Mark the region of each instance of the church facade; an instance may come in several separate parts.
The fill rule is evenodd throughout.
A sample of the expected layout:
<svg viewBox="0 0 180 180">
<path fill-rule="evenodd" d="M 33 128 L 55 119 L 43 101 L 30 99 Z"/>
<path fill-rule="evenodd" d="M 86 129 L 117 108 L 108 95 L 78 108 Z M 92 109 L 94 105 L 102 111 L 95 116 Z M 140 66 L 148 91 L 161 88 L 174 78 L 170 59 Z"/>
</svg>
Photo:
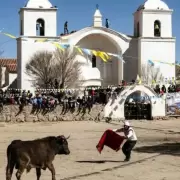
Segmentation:
<svg viewBox="0 0 180 180">
<path fill-rule="evenodd" d="M 173 10 L 169 8 L 167 4 L 160 0 L 148 0 L 137 9 L 134 14 L 134 33 L 132 36 L 126 35 L 109 28 L 103 26 L 102 20 L 102 16 L 98 7 L 95 12 L 93 25 L 69 34 L 57 36 L 57 7 L 53 6 L 48 0 L 29 0 L 25 7 L 21 8 L 19 12 L 20 20 L 20 35 L 17 39 L 17 50 L 18 76 L 17 81 L 19 89 L 32 89 L 32 80 L 25 72 L 25 66 L 35 52 L 45 50 L 54 51 L 55 47 L 52 43 L 46 42 L 35 42 L 36 39 L 42 39 L 47 38 L 52 41 L 59 41 L 59 43 L 65 44 L 69 43 L 70 45 L 88 49 L 97 50 L 120 55 L 123 58 L 124 62 L 116 57 L 112 57 L 108 62 L 104 62 L 96 56 L 95 63 L 94 63 L 91 56 L 87 56 L 77 55 L 76 59 L 82 63 L 81 71 L 83 86 L 99 86 L 118 85 L 122 80 L 129 81 L 136 79 L 137 75 L 142 76 L 142 66 L 146 66 L 148 64 L 149 60 L 158 66 L 164 78 L 171 79 L 175 78 L 175 48 L 176 40 L 172 33 L 172 16 Z M 37 25 L 39 25 L 40 29 L 37 33 Z"/>
</svg>

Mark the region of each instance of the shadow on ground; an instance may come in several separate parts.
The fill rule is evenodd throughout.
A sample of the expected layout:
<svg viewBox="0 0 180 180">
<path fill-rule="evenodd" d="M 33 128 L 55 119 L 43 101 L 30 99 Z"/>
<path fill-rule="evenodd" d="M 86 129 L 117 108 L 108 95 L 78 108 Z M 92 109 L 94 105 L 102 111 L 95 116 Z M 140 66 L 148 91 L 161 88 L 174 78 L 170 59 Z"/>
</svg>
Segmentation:
<svg viewBox="0 0 180 180">
<path fill-rule="evenodd" d="M 176 156 L 180 156 L 180 143 L 162 143 L 164 144 L 160 144 L 151 146 L 145 146 L 139 147 L 134 149 L 134 151 L 144 153 L 157 153 L 171 155 Z"/>
<path fill-rule="evenodd" d="M 137 164 L 141 163 L 150 159 L 153 159 L 161 155 L 159 155 L 158 153 L 158 155 L 154 155 L 140 160 L 132 162 L 120 163 L 119 165 L 108 168 L 98 171 L 88 173 L 76 175 L 75 176 L 67 177 L 59 180 L 74 180 L 80 178 L 84 178 L 84 179 L 90 176 L 94 175 L 98 175 L 105 172 L 109 172 L 117 169 L 123 168 L 128 166 Z M 103 161 L 77 161 L 75 162 L 86 163 L 90 163 L 88 162 L 92 163 L 101 162 Z M 105 160 L 105 162 L 122 162 L 120 161 L 111 161 Z"/>
<path fill-rule="evenodd" d="M 119 163 L 124 161 L 120 161 L 106 160 L 105 160 L 91 161 L 93 160 L 89 161 L 75 161 L 78 163 L 92 163 L 97 164 L 110 163 Z"/>
</svg>

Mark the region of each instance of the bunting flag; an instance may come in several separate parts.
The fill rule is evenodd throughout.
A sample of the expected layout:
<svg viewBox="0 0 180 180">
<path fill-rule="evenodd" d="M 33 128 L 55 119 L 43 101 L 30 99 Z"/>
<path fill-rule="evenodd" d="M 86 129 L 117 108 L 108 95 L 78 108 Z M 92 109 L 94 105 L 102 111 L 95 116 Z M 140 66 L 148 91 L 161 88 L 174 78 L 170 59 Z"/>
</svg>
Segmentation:
<svg viewBox="0 0 180 180">
<path fill-rule="evenodd" d="M 124 61 L 122 56 L 117 54 L 114 54 L 106 52 L 93 50 L 88 49 L 84 48 L 81 48 L 77 46 L 74 46 L 78 52 L 82 55 L 86 54 L 87 55 L 94 55 L 101 58 L 104 62 L 107 62 L 110 58 L 111 60 L 111 56 L 117 57 L 119 60 L 123 61 L 124 64 L 126 62 Z M 53 44 L 58 48 L 63 51 L 65 51 L 63 50 L 71 45 L 68 44 L 64 44 L 64 45 L 60 43 L 57 41 L 51 40 L 47 38 L 43 38 L 45 39 L 40 39 L 32 40 L 30 41 L 37 42 L 49 42 Z M 152 65 L 153 66 L 154 66 L 154 62 L 156 62 L 164 64 L 169 64 L 167 65 L 176 66 L 174 65 L 180 66 L 180 64 L 178 63 L 170 63 L 157 60 L 148 60 L 148 64 Z M 18 38 L 17 37 L 11 34 L 2 32 L 1 30 L 0 33 L 14 39 Z M 29 41 L 29 39 L 22 39 L 25 41 Z"/>
<path fill-rule="evenodd" d="M 78 52 L 82 55 L 96 55 L 94 56 L 99 57 L 105 62 L 107 62 L 110 58 L 111 60 L 111 56 L 113 56 L 123 61 L 124 64 L 126 62 L 123 59 L 123 57 L 117 54 L 108 53 L 108 52 L 99 51 L 83 48 L 77 47 L 79 46 L 74 46 Z M 70 45 L 68 44 L 62 44 L 57 41 L 51 40 L 47 38 L 43 38 L 42 40 L 41 38 L 39 39 L 32 40 L 32 42 L 49 42 L 53 44 L 59 49 L 63 51 L 66 50 L 64 49 L 70 47 Z M 11 38 L 15 39 L 18 38 L 12 35 L 7 33 L 6 33 L 0 32 L 0 33 L 5 35 Z M 24 41 L 28 41 L 28 39 L 23 39 Z"/>
<path fill-rule="evenodd" d="M 152 63 L 155 64 L 152 62 L 157 62 L 163 64 L 167 64 L 173 66 L 178 64 L 172 63 L 170 63 L 157 60 L 148 60 L 148 63 Z"/>
<path fill-rule="evenodd" d="M 75 47 L 80 54 L 83 55 L 83 52 L 82 51 L 79 47 L 75 46 Z"/>
<path fill-rule="evenodd" d="M 152 84 L 156 84 L 156 82 L 153 78 L 152 83 Z"/>
<path fill-rule="evenodd" d="M 15 39 L 18 38 L 10 34 L 1 32 L 1 34 L 3 34 L 11 38 Z"/>
<path fill-rule="evenodd" d="M 148 64 L 152 66 L 154 66 L 154 63 L 150 60 L 148 60 Z"/>
<path fill-rule="evenodd" d="M 58 44 L 60 43 L 55 42 L 51 43 L 53 44 L 58 48 L 63 51 L 64 51 L 64 48 L 61 48 L 63 47 Z"/>
</svg>

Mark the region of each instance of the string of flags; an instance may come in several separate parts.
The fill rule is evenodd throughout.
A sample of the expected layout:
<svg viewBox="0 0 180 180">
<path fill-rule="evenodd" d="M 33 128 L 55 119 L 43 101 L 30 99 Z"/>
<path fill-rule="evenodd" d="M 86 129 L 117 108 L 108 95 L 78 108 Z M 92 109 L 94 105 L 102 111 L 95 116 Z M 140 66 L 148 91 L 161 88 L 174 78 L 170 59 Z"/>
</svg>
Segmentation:
<svg viewBox="0 0 180 180">
<path fill-rule="evenodd" d="M 79 53 L 82 55 L 96 55 L 94 56 L 99 57 L 105 62 L 109 62 L 107 61 L 111 59 L 111 56 L 118 58 L 118 59 L 123 61 L 124 64 L 126 62 L 124 61 L 122 56 L 118 54 L 109 53 L 107 52 L 94 50 L 90 49 L 82 48 L 78 46 L 74 46 L 74 47 L 77 51 Z M 47 38 L 42 38 L 44 39 L 38 39 L 32 40 L 22 39 L 25 41 L 31 41 L 36 43 L 37 42 L 49 42 L 56 46 L 56 47 L 62 51 L 63 51 L 67 48 L 71 46 L 70 44 L 63 44 L 59 43 L 58 39 L 57 41 L 51 40 Z M 16 39 L 17 37 L 13 35 L 8 33 L 0 32 L 0 33 L 13 39 Z"/>
<path fill-rule="evenodd" d="M 180 64 L 174 63 L 170 63 L 157 60 L 148 60 L 148 64 L 152 65 L 153 67 L 155 65 L 154 61 L 155 62 L 163 64 L 167 64 L 173 66 L 175 65 L 180 66 Z"/>
<path fill-rule="evenodd" d="M 167 84 L 175 84 L 175 82 L 176 82 L 174 77 L 170 78 L 169 79 L 167 78 L 164 79 L 164 83 Z M 158 82 L 154 79 L 152 79 L 151 84 L 152 85 L 160 84 L 162 82 L 158 81 Z M 140 85 L 141 84 L 143 84 L 142 80 L 139 76 L 137 79 L 137 83 Z"/>
<path fill-rule="evenodd" d="M 113 56 L 123 61 L 124 64 L 125 62 L 122 56 L 118 54 L 116 54 L 100 51 L 90 49 L 82 48 L 78 46 L 74 46 L 78 52 L 82 55 L 96 55 L 94 56 L 99 57 L 105 62 L 106 62 L 111 59 L 111 56 Z M 70 44 L 62 44 L 58 42 L 60 41 L 51 40 L 47 38 L 40 39 L 36 38 L 38 39 L 32 40 L 22 39 L 25 41 L 42 42 L 49 42 L 53 44 L 59 49 L 63 51 L 67 48 L 70 47 Z M 180 63 L 170 63 L 157 60 L 148 60 L 148 64 L 151 64 L 149 65 L 154 66 L 155 64 L 155 62 L 163 64 L 167 64 L 173 66 L 175 65 L 180 67 Z M 16 39 L 17 37 L 11 34 L 0 31 L 0 33 L 13 39 Z"/>
</svg>

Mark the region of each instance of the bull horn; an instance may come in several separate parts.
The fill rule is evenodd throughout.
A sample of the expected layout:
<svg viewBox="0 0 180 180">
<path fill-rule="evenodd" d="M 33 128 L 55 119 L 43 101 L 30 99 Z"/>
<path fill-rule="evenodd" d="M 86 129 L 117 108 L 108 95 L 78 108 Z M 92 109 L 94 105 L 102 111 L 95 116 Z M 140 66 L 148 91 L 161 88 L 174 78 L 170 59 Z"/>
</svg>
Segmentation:
<svg viewBox="0 0 180 180">
<path fill-rule="evenodd" d="M 68 137 L 65 138 L 68 139 L 70 138 L 70 134 Z"/>
</svg>

